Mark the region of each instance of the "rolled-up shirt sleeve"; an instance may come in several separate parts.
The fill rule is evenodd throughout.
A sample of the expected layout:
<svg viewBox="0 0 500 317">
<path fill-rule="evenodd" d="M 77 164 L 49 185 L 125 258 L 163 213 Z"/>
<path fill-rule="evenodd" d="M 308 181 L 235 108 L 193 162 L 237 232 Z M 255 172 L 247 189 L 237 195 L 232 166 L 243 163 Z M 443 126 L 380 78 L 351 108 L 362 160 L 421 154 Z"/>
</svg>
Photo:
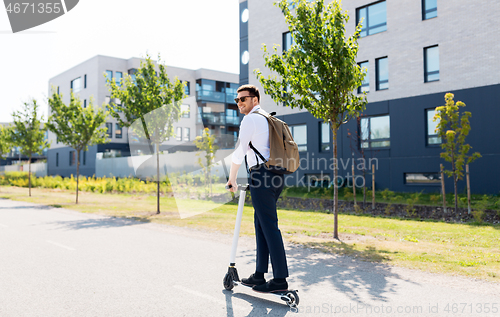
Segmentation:
<svg viewBox="0 0 500 317">
<path fill-rule="evenodd" d="M 245 116 L 241 123 L 240 127 L 239 136 L 239 144 L 233 153 L 232 158 L 232 162 L 239 165 L 242 164 L 244 158 L 249 148 L 249 144 L 251 140 L 252 136 L 255 132 L 255 124 L 251 116 Z"/>
</svg>

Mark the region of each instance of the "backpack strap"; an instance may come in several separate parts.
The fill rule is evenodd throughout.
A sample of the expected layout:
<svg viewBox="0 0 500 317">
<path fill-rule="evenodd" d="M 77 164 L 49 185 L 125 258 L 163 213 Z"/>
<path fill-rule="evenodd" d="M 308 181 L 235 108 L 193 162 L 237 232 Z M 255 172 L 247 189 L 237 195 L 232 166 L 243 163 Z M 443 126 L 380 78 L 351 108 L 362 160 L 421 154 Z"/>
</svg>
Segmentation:
<svg viewBox="0 0 500 317">
<path fill-rule="evenodd" d="M 254 152 L 255 154 L 259 156 L 264 163 L 268 162 L 267 161 L 259 151 L 253 146 L 251 142 L 249 142 L 250 149 L 251 148 Z M 258 164 L 258 159 L 257 162 Z"/>
<path fill-rule="evenodd" d="M 256 160 L 258 164 L 257 154 L 259 157 L 263 162 L 263 163 L 267 163 L 267 161 L 259 151 L 255 148 L 251 142 L 249 142 L 249 145 L 256 155 Z M 267 115 L 263 113 L 258 110 L 257 110 L 253 112 L 264 116 L 267 120 L 268 116 Z M 245 161 L 247 172 L 249 172 L 247 160 L 246 155 L 245 157 Z M 270 116 L 274 116 L 276 113 L 277 112 L 272 112 L 268 115 Z"/>
</svg>

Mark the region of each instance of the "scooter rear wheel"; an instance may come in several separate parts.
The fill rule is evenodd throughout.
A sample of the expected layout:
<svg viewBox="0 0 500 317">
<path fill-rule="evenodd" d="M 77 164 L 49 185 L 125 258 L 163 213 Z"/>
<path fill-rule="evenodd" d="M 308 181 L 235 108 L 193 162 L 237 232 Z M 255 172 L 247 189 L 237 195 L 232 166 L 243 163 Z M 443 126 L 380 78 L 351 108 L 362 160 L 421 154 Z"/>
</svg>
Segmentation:
<svg viewBox="0 0 500 317">
<path fill-rule="evenodd" d="M 286 304 L 290 307 L 294 308 L 298 306 L 299 302 L 299 297 L 296 291 L 290 291 L 285 294 L 285 295 L 290 299 L 286 301 Z"/>
</svg>

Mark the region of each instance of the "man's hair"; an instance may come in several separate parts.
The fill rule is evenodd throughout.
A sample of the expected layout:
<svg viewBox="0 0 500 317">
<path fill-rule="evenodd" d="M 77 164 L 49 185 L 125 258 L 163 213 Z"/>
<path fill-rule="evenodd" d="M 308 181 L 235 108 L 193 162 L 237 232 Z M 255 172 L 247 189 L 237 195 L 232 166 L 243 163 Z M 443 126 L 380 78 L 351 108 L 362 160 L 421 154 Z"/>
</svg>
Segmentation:
<svg viewBox="0 0 500 317">
<path fill-rule="evenodd" d="M 241 86 L 237 89 L 237 93 L 241 92 L 242 91 L 247 91 L 251 94 L 256 96 L 257 97 L 259 102 L 260 102 L 260 94 L 258 88 L 255 86 L 250 84 L 246 84 Z"/>
</svg>

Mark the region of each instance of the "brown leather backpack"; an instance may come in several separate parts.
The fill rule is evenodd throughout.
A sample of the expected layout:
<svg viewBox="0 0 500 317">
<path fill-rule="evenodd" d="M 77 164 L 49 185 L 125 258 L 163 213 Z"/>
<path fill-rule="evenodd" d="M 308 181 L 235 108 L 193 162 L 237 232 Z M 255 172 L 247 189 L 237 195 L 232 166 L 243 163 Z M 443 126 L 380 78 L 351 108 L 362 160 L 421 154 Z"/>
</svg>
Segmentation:
<svg viewBox="0 0 500 317">
<path fill-rule="evenodd" d="M 252 144 L 250 141 L 249 146 L 258 155 L 270 171 L 279 174 L 290 174 L 296 171 L 300 164 L 300 159 L 297 145 L 293 138 L 288 125 L 283 121 L 275 117 L 274 118 L 275 112 L 268 114 L 258 110 L 254 112 L 263 116 L 267 119 L 269 126 L 270 156 L 267 162 L 264 158 Z"/>
</svg>

